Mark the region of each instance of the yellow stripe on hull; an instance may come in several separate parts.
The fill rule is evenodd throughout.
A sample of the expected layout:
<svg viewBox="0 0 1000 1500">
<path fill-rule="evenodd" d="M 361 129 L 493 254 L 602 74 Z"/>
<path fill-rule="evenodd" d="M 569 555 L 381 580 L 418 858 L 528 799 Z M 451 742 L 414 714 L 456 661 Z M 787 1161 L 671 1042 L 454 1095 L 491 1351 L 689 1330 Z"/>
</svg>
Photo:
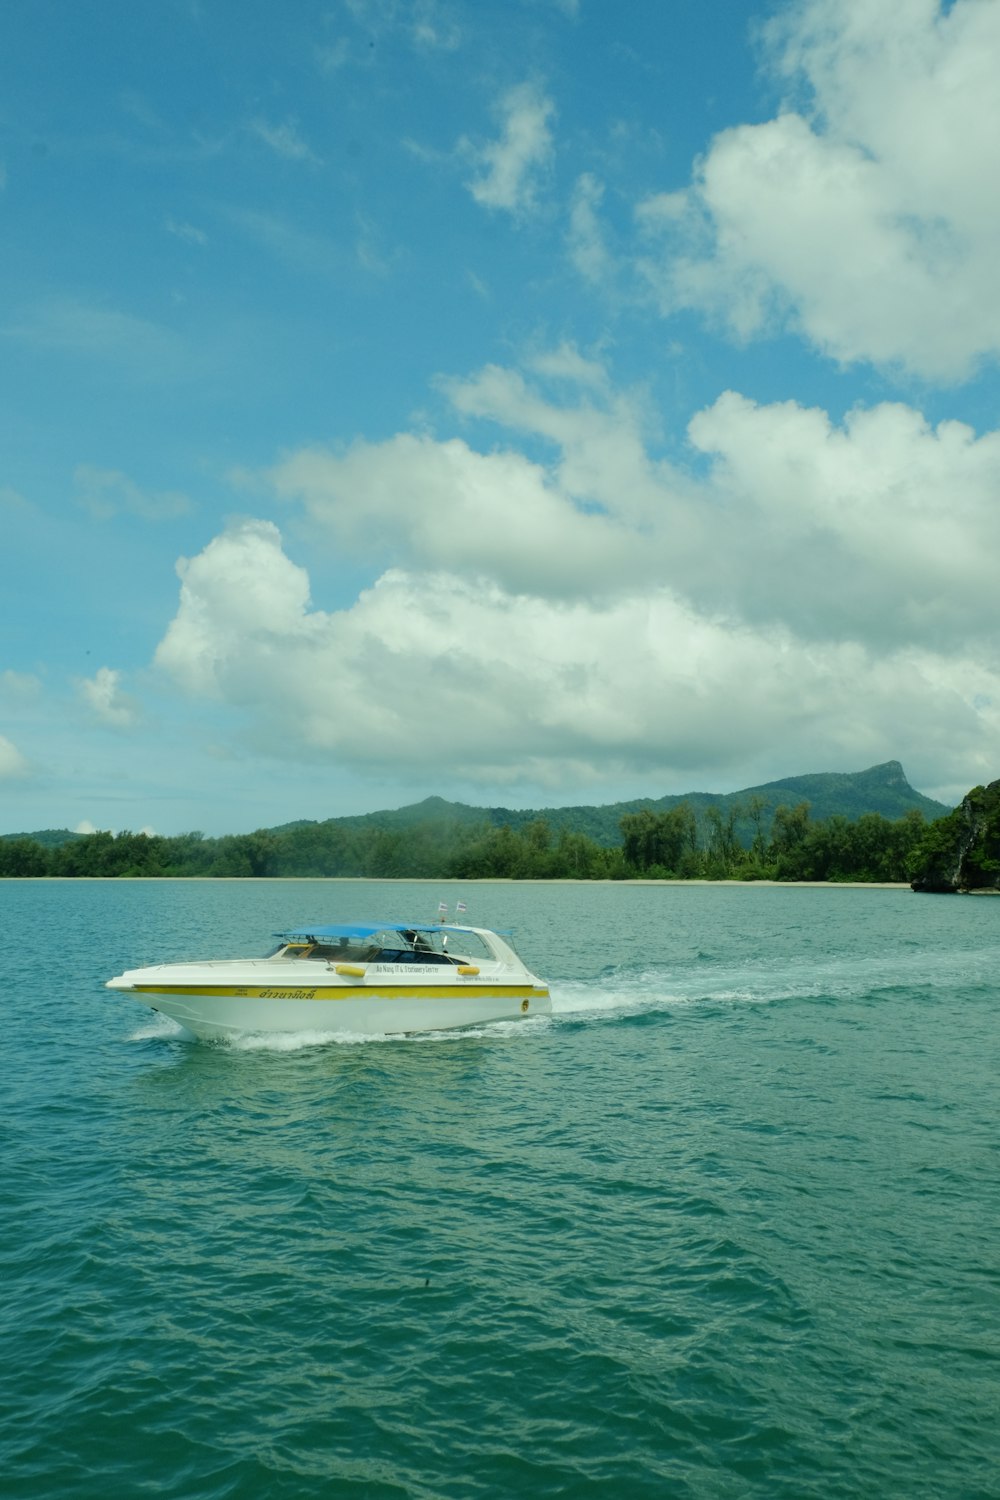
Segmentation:
<svg viewBox="0 0 1000 1500">
<path fill-rule="evenodd" d="M 208 998 L 228 997 L 270 1000 L 323 1001 L 343 1001 L 379 998 L 398 999 L 425 999 L 446 1000 L 472 996 L 503 999 L 548 998 L 549 990 L 525 985 L 485 985 L 457 984 L 444 987 L 383 985 L 374 983 L 366 986 L 346 986 L 306 988 L 277 988 L 189 985 L 135 985 L 130 987 L 132 993 L 171 996 L 197 995 Z"/>
<path fill-rule="evenodd" d="M 315 1031 L 370 1036 L 457 1028 L 552 1013 L 548 989 L 520 984 L 495 986 L 461 984 L 429 986 L 406 985 L 380 989 L 370 986 L 303 987 L 283 990 L 272 987 L 165 985 L 145 984 L 132 987 L 133 998 L 170 1017 L 202 1040 L 224 1040 L 247 1034 L 290 1033 Z"/>
</svg>

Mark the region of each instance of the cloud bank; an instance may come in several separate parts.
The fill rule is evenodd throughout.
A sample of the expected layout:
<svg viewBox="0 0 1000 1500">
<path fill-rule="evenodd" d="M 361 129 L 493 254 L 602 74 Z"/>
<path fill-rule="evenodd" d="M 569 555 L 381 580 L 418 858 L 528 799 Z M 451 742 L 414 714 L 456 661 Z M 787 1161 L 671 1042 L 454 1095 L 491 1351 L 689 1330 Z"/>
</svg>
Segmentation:
<svg viewBox="0 0 1000 1500">
<path fill-rule="evenodd" d="M 691 420 L 689 466 L 672 467 L 650 451 L 641 398 L 614 392 L 600 368 L 564 349 L 527 374 L 494 366 L 448 387 L 455 409 L 551 447 L 544 464 L 509 446 L 479 452 L 464 440 L 403 433 L 336 452 L 312 447 L 289 455 L 268 476 L 277 496 L 308 514 L 311 528 L 372 568 L 376 581 L 346 610 L 327 612 L 312 606 L 310 577 L 287 553 L 273 521 L 239 521 L 182 566 L 179 609 L 157 653 L 157 664 L 187 693 L 240 707 L 257 744 L 274 755 L 335 758 L 358 769 L 434 774 L 485 785 L 579 786 L 629 776 L 669 784 L 750 764 L 772 775 L 794 767 L 862 766 L 905 753 L 912 776 L 960 743 L 970 783 L 988 774 L 1000 720 L 1000 672 L 992 649 L 1000 608 L 989 578 L 1000 538 L 994 499 L 1000 479 L 1000 439 L 951 422 L 934 429 L 912 408 L 888 403 L 834 424 L 826 413 L 787 402 L 762 407 L 731 391 Z"/>
</svg>

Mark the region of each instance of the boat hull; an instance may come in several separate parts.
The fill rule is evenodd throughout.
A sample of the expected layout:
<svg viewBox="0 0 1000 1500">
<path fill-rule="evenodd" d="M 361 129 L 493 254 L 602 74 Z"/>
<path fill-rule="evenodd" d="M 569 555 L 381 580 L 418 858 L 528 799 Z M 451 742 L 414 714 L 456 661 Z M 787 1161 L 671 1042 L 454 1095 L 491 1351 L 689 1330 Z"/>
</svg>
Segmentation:
<svg viewBox="0 0 1000 1500">
<path fill-rule="evenodd" d="M 146 985 L 139 983 L 119 986 L 143 1004 L 166 1015 L 203 1040 L 225 1040 L 246 1034 L 317 1033 L 373 1036 L 460 1028 L 551 1013 L 551 1002 L 546 988 L 525 983 L 493 985 L 334 986 L 255 987 Z"/>
</svg>

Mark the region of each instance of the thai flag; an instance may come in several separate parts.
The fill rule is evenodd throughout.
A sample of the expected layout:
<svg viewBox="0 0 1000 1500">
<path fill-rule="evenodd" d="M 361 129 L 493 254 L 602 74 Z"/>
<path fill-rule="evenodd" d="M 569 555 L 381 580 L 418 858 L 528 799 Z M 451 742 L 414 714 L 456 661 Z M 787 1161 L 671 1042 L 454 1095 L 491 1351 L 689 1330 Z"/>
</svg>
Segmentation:
<svg viewBox="0 0 1000 1500">
<path fill-rule="evenodd" d="M 446 914 L 448 910 L 448 906 L 447 903 L 439 902 L 438 911 L 440 915 Z"/>
<path fill-rule="evenodd" d="M 463 901 L 459 901 L 456 906 L 456 910 L 457 914 L 462 914 L 466 912 L 466 903 Z"/>
</svg>

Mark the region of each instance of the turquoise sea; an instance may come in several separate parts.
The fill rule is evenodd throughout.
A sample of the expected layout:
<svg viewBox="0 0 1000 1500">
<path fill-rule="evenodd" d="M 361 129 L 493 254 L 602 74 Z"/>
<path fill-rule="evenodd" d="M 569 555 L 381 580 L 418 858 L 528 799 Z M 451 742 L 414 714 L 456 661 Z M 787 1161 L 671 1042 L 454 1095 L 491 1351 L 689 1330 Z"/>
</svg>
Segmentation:
<svg viewBox="0 0 1000 1500">
<path fill-rule="evenodd" d="M 176 1497 L 182 1500 L 525 1496 L 625 1500 L 837 1500 L 842 1497 L 1000 1497 L 1000 901 L 845 888 L 314 882 L 0 882 L 4 932 L 0 1219 L 0 1490 L 6 1498 Z M 519 952 L 553 987 L 554 1016 L 445 1035 L 377 1040 L 308 1036 L 235 1045 L 199 1044 L 101 982 L 124 967 L 155 960 L 266 951 L 273 931 L 301 919 L 428 917 L 462 897 L 472 923 L 514 929 Z"/>
</svg>

